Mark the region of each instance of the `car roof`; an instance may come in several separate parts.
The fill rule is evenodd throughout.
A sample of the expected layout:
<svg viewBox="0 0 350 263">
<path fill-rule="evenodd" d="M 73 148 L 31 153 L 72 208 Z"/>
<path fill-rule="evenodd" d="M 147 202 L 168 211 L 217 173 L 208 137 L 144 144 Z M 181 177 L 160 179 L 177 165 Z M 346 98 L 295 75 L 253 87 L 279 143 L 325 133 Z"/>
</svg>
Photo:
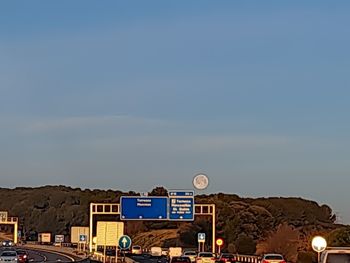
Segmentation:
<svg viewBox="0 0 350 263">
<path fill-rule="evenodd" d="M 273 256 L 275 256 L 278 257 L 276 256 L 281 257 L 283 258 L 283 255 L 275 253 L 268 253 L 270 254 L 266 254 L 262 257 L 266 257 L 270 256 L 268 257 Z"/>
</svg>

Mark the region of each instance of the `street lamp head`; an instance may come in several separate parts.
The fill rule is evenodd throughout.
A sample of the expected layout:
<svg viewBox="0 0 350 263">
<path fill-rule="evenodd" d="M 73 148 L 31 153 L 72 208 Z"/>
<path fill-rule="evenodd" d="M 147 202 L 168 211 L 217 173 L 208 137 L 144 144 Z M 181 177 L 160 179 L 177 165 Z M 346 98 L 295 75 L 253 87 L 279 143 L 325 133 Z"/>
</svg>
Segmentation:
<svg viewBox="0 0 350 263">
<path fill-rule="evenodd" d="M 320 236 L 317 236 L 313 238 L 312 243 L 312 248 L 314 251 L 319 253 L 324 251 L 327 247 L 327 243 L 325 239 L 326 238 L 324 238 Z"/>
</svg>

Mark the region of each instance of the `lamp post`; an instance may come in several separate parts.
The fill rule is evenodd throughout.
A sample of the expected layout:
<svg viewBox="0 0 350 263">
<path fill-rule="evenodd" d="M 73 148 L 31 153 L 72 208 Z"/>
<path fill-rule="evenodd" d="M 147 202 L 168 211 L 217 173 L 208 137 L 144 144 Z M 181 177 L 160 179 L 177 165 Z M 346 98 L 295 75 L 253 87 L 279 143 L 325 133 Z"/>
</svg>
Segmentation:
<svg viewBox="0 0 350 263">
<path fill-rule="evenodd" d="M 326 238 L 324 238 L 320 236 L 317 236 L 313 238 L 312 243 L 312 249 L 316 252 L 318 253 L 318 263 L 320 263 L 320 253 L 324 251 L 327 247 L 327 243 L 325 239 Z"/>
</svg>

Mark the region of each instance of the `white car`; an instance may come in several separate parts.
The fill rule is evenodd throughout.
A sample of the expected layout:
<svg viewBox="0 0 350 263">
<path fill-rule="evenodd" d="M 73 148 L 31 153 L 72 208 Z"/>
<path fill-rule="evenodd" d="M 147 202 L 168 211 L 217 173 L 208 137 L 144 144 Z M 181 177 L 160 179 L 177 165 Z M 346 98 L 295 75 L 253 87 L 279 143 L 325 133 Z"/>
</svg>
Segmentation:
<svg viewBox="0 0 350 263">
<path fill-rule="evenodd" d="M 196 263 L 215 263 L 216 259 L 214 253 L 210 252 L 201 252 L 199 253 L 198 254 L 198 255 L 196 259 Z"/>
<path fill-rule="evenodd" d="M 186 251 L 183 253 L 183 257 L 189 257 L 191 261 L 192 262 L 196 262 L 197 253 L 194 251 Z"/>
<path fill-rule="evenodd" d="M 18 261 L 18 256 L 16 251 L 12 250 L 4 250 L 6 251 L 2 251 L 0 255 L 0 263 L 17 263 Z"/>
<path fill-rule="evenodd" d="M 285 263 L 284 257 L 282 255 L 278 254 L 265 254 L 263 257 L 261 262 L 264 263 Z"/>
<path fill-rule="evenodd" d="M 135 255 L 140 255 L 142 254 L 142 250 L 141 246 L 137 245 L 133 246 L 132 245 L 131 253 Z"/>
</svg>

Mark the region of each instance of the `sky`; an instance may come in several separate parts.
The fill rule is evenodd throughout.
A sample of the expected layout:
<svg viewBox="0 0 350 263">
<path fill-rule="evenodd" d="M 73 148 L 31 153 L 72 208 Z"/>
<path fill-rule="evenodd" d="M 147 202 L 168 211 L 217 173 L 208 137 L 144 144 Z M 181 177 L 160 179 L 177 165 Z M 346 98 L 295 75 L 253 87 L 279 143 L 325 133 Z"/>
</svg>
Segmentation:
<svg viewBox="0 0 350 263">
<path fill-rule="evenodd" d="M 158 185 L 171 189 L 193 189 L 192 180 L 196 173 L 206 173 L 211 183 L 205 193 L 233 193 L 247 197 L 289 196 L 306 198 L 331 206 L 341 223 L 350 223 L 349 192 L 350 152 L 349 91 L 350 77 L 350 3 L 346 1 L 181 1 L 107 1 L 71 0 L 51 1 L 2 1 L 0 6 L 0 175 L 2 187 L 61 185 L 85 188 L 146 192 Z"/>
</svg>

